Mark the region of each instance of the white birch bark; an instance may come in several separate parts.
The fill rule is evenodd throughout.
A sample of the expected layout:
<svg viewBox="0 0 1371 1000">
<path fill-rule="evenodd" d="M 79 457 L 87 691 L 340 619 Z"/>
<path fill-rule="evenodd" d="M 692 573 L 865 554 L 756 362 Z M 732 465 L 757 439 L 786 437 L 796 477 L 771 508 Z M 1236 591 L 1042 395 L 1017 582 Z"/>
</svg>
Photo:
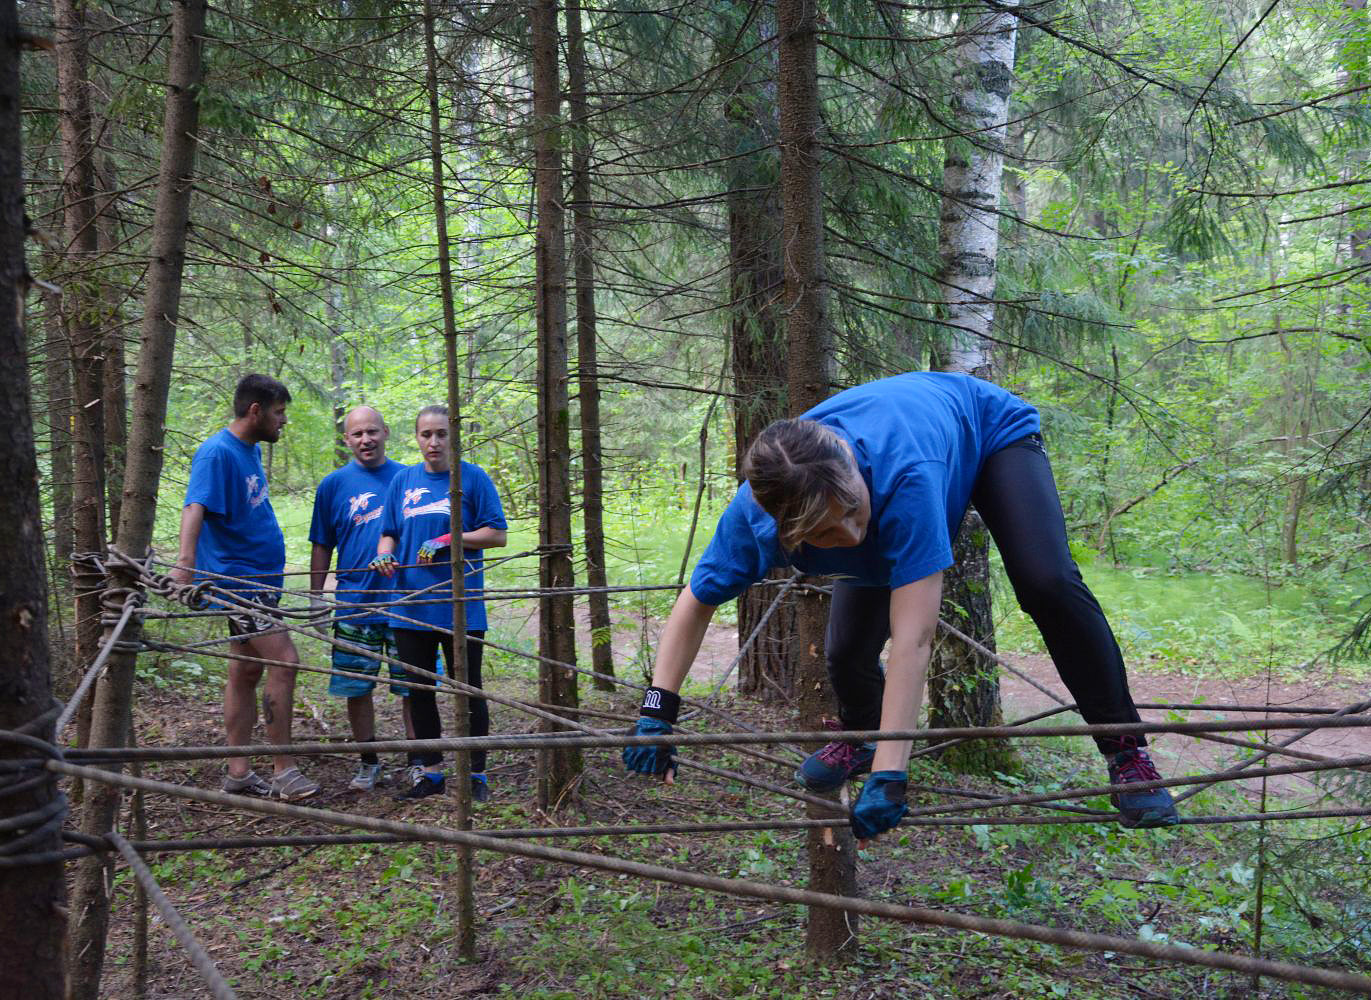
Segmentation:
<svg viewBox="0 0 1371 1000">
<path fill-rule="evenodd" d="M 955 98 L 958 120 L 968 135 L 949 141 L 945 160 L 939 241 L 940 281 L 945 304 L 943 318 L 954 327 L 943 370 L 987 376 L 991 365 L 989 334 L 993 326 L 999 217 L 997 213 L 1003 170 L 1009 96 L 1012 90 L 1017 18 L 1008 11 L 991 11 L 967 20 L 964 36 L 957 49 L 957 78 L 962 88 Z"/>
</svg>

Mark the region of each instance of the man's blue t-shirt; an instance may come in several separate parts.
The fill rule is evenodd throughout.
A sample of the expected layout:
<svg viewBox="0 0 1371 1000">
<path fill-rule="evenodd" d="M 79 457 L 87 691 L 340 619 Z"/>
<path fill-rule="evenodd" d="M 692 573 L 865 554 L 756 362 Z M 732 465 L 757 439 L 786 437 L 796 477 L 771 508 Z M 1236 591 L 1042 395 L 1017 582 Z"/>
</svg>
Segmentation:
<svg viewBox="0 0 1371 1000">
<path fill-rule="evenodd" d="M 268 496 L 268 487 L 258 444 L 246 444 L 225 427 L 202 444 L 193 456 L 184 505 L 200 503 L 207 509 L 196 547 L 196 569 L 223 576 L 246 578 L 246 582 L 218 580 L 220 586 L 239 592 L 282 587 L 285 558 L 284 538 Z"/>
<path fill-rule="evenodd" d="M 379 467 L 369 468 L 354 460 L 326 476 L 317 487 L 309 536 L 310 542 L 336 550 L 336 598 L 340 603 L 363 604 L 386 600 L 395 584 L 366 567 L 376 556 L 387 492 L 391 481 L 405 468 L 402 463 L 388 459 Z M 380 614 L 339 607 L 335 613 L 337 618 L 353 625 L 387 624 L 388 619 Z"/>
<path fill-rule="evenodd" d="M 788 554 L 779 545 L 775 520 L 754 501 L 749 483 L 744 483 L 722 516 L 712 540 L 692 574 L 690 588 L 700 602 L 714 606 L 738 596 L 774 568 L 792 566 L 808 574 L 841 576 L 861 586 L 901 587 L 952 565 L 951 543 L 969 503 L 974 484 L 986 457 L 1041 428 L 1037 410 L 1004 389 L 971 376 L 943 373 L 911 373 L 876 381 L 841 392 L 801 415 L 830 427 L 850 444 L 871 496 L 871 520 L 864 540 L 856 547 L 820 549 L 803 544 Z"/>
<path fill-rule="evenodd" d="M 450 512 L 449 472 L 431 473 L 422 463 L 405 468 L 391 481 L 382 518 L 381 533 L 398 539 L 394 555 L 401 566 L 396 578 L 402 594 L 414 595 L 414 603 L 403 603 L 394 609 L 398 615 L 430 625 L 451 629 L 453 622 L 451 603 L 451 568 L 449 559 L 441 556 L 434 564 L 416 566 L 419 548 L 425 541 L 455 531 Z M 488 474 L 479 466 L 462 461 L 462 531 L 469 532 L 488 526 L 505 531 L 507 525 L 498 493 Z M 484 585 L 482 550 L 465 550 L 464 557 L 467 567 L 464 583 L 465 595 L 481 595 Z M 466 628 L 471 632 L 488 628 L 484 600 L 466 601 Z M 413 623 L 391 618 L 393 628 L 423 628 Z"/>
</svg>

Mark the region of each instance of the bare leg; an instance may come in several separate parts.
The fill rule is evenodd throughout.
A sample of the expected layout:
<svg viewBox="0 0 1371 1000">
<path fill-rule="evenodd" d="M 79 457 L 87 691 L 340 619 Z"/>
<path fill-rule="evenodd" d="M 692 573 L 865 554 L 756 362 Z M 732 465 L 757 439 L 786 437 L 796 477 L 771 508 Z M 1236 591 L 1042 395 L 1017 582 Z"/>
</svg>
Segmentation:
<svg viewBox="0 0 1371 1000">
<path fill-rule="evenodd" d="M 269 666 L 262 698 L 263 718 L 269 742 L 277 744 L 290 744 L 293 716 L 293 695 L 297 671 L 294 666 Z M 254 636 L 248 644 L 253 650 L 253 655 L 269 660 L 298 664 L 299 658 L 288 632 Z M 278 755 L 273 757 L 274 772 L 279 774 L 296 765 L 291 755 Z"/>
<path fill-rule="evenodd" d="M 354 740 L 358 742 L 369 742 L 375 738 L 375 717 L 373 697 L 369 692 L 368 694 L 347 698 L 347 712 Z"/>
<path fill-rule="evenodd" d="M 234 746 L 243 746 L 251 743 L 253 730 L 256 720 L 256 689 L 264 668 L 260 664 L 246 663 L 237 659 L 230 659 L 228 669 L 228 675 L 223 698 L 224 727 L 228 744 Z M 228 771 L 231 777 L 241 778 L 247 775 L 250 769 L 249 757 L 234 757 L 228 759 Z M 230 644 L 231 651 L 250 655 L 248 643 L 235 642 Z"/>
</svg>

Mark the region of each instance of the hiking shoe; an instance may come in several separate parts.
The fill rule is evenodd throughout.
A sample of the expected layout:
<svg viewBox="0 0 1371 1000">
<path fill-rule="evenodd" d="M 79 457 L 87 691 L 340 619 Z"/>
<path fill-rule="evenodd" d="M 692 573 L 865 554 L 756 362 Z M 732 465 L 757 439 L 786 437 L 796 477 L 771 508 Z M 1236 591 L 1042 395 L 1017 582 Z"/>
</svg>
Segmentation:
<svg viewBox="0 0 1371 1000">
<path fill-rule="evenodd" d="M 356 773 L 350 782 L 348 787 L 353 790 L 362 791 L 373 791 L 382 781 L 382 768 L 380 762 L 373 764 L 361 762 Z"/>
<path fill-rule="evenodd" d="M 1120 824 L 1127 828 L 1153 828 L 1175 826 L 1180 821 L 1170 792 L 1164 788 L 1131 792 L 1115 792 L 1111 794 L 1111 802 L 1120 814 Z M 1134 782 L 1157 781 L 1161 777 L 1146 751 L 1140 748 L 1124 748 L 1112 757 L 1109 767 L 1109 782 L 1116 785 Z"/>
<path fill-rule="evenodd" d="M 795 774 L 796 779 L 810 791 L 819 792 L 833 791 L 853 776 L 869 772 L 875 753 L 875 743 L 857 743 L 841 741 L 828 744 L 804 760 Z M 826 728 L 837 729 L 837 724 L 825 722 Z"/>
<path fill-rule="evenodd" d="M 435 774 L 421 770 L 419 777 L 404 791 L 392 796 L 397 801 L 407 801 L 421 799 L 429 796 L 443 794 L 445 790 L 445 776 L 441 774 Z"/>
<path fill-rule="evenodd" d="M 286 801 L 290 801 L 308 798 L 318 793 L 320 789 L 319 785 L 302 774 L 297 767 L 292 767 L 273 776 L 270 785 L 270 797 Z"/>
<path fill-rule="evenodd" d="M 475 772 L 471 776 L 471 795 L 473 802 L 484 803 L 490 799 L 491 795 L 491 791 L 489 783 L 484 773 Z"/>
<path fill-rule="evenodd" d="M 226 774 L 221 785 L 223 791 L 235 794 L 266 798 L 271 796 L 271 785 L 254 772 L 250 770 L 245 776 L 241 778 Z"/>
<path fill-rule="evenodd" d="M 421 778 L 424 773 L 423 765 L 411 764 L 406 767 L 404 774 L 404 787 L 408 788 Z"/>
</svg>

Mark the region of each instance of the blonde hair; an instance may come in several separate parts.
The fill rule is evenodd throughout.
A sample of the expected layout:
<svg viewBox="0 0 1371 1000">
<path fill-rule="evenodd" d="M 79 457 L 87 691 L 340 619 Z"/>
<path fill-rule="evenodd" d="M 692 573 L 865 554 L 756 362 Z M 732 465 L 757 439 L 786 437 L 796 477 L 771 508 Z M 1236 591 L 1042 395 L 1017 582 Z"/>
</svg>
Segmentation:
<svg viewBox="0 0 1371 1000">
<path fill-rule="evenodd" d="M 848 444 L 831 429 L 813 420 L 787 419 L 769 424 L 753 442 L 745 457 L 742 470 L 759 505 L 777 521 L 779 543 L 788 551 L 797 548 L 803 539 L 830 515 L 830 507 L 835 502 L 845 514 L 857 510 L 862 504 L 862 481 Z"/>
</svg>

